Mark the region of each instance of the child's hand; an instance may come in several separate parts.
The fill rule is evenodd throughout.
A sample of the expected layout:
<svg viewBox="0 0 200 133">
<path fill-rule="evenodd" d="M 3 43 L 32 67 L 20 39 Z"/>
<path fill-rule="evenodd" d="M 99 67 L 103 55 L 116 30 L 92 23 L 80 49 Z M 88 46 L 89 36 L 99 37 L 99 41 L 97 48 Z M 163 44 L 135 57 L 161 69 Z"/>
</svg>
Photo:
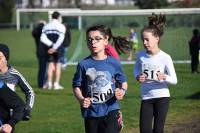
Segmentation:
<svg viewBox="0 0 200 133">
<path fill-rule="evenodd" d="M 143 74 L 138 75 L 136 79 L 141 83 L 143 83 L 146 79 L 146 75 L 142 73 Z"/>
<path fill-rule="evenodd" d="M 7 124 L 5 124 L 0 127 L 0 132 L 3 133 L 11 133 L 12 129 L 11 125 Z"/>
<path fill-rule="evenodd" d="M 166 75 L 164 73 L 158 72 L 157 73 L 157 77 L 159 81 L 166 80 Z"/>
<path fill-rule="evenodd" d="M 81 106 L 85 108 L 87 108 L 91 105 L 91 101 L 90 97 L 86 97 L 88 98 L 83 98 L 80 102 Z"/>
<path fill-rule="evenodd" d="M 116 88 L 115 92 L 115 96 L 117 100 L 122 100 L 125 94 L 124 90 L 122 89 Z"/>
</svg>

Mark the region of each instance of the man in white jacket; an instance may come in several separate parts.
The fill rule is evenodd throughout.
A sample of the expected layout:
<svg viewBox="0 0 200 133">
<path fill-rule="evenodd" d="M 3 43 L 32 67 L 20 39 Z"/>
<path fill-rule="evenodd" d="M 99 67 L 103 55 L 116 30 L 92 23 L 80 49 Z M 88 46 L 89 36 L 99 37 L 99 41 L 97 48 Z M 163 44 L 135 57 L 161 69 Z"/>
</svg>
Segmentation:
<svg viewBox="0 0 200 133">
<path fill-rule="evenodd" d="M 42 31 L 41 40 L 42 43 L 47 46 L 48 60 L 49 64 L 48 65 L 47 80 L 47 84 L 43 87 L 46 88 L 51 89 L 53 86 L 55 90 L 59 89 L 63 89 L 64 88 L 60 85 L 61 69 L 61 64 L 60 57 L 61 59 L 60 49 L 62 48 L 61 46 L 64 40 L 66 30 L 65 26 L 61 23 L 61 17 L 60 13 L 55 11 L 52 15 L 52 21 L 45 25 Z M 53 77 L 55 74 L 55 80 L 53 85 Z"/>
</svg>

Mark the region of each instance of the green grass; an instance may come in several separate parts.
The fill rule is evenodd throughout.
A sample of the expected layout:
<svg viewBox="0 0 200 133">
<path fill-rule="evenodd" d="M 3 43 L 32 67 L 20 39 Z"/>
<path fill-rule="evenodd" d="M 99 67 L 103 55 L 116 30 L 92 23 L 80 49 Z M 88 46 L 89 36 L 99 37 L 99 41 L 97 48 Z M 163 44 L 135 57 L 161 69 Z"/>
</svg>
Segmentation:
<svg viewBox="0 0 200 133">
<path fill-rule="evenodd" d="M 0 41 L 9 45 L 11 53 L 10 63 L 22 73 L 34 89 L 36 95 L 36 99 L 32 114 L 32 119 L 27 122 L 21 121 L 16 127 L 16 133 L 71 133 L 84 132 L 83 120 L 80 113 L 79 106 L 72 93 L 71 83 L 76 67 L 74 66 L 68 66 L 66 70 L 64 70 L 62 74 L 61 83 L 66 89 L 59 91 L 41 90 L 36 87 L 37 65 L 37 61 L 35 55 L 35 45 L 29 30 L 23 30 L 17 33 L 14 29 L 8 30 L 4 30 L 0 29 Z M 167 133 L 171 133 L 176 125 L 183 123 L 187 123 L 194 120 L 200 120 L 200 98 L 199 75 L 190 73 L 190 64 L 176 64 L 175 67 L 178 79 L 178 84 L 174 86 L 170 86 L 171 98 L 170 106 L 166 123 L 165 129 Z M 138 133 L 140 100 L 140 92 L 139 85 L 133 78 L 132 73 L 133 65 L 124 65 L 123 67 L 128 79 L 129 89 L 127 94 L 123 101 L 121 101 L 121 106 L 123 114 L 125 126 L 123 133 Z M 181 57 L 189 56 L 186 53 L 180 53 L 175 51 L 182 51 L 187 50 L 187 45 L 181 43 L 182 40 L 174 38 L 173 43 L 163 46 L 167 51 L 171 51 L 173 57 L 177 54 Z M 76 46 L 79 34 L 78 31 L 72 31 L 73 38 L 72 39 L 72 45 L 69 51 L 69 56 L 73 55 L 73 50 Z M 171 35 L 171 33 L 179 33 L 185 30 L 188 31 L 190 30 L 182 28 L 177 30 L 169 29 L 166 33 L 169 37 L 168 39 L 163 38 L 163 43 L 167 43 L 175 35 Z M 85 45 L 81 53 L 81 57 L 89 54 Z M 24 97 L 20 89 L 16 89 L 20 96 Z M 113 29 L 114 33 L 118 34 L 123 32 Z M 184 36 L 186 41 L 189 38 L 186 38 L 189 33 Z M 127 34 L 127 30 L 122 33 Z"/>
<path fill-rule="evenodd" d="M 58 91 L 40 90 L 34 86 L 33 80 L 36 76 L 35 72 L 37 68 L 32 68 L 32 69 L 20 67 L 17 69 L 20 69 L 30 82 L 34 88 L 36 95 L 36 99 L 34 108 L 32 113 L 32 117 L 31 121 L 27 122 L 21 122 L 17 125 L 16 130 L 17 133 L 36 133 L 62 133 L 67 132 L 71 133 L 84 132 L 83 123 L 80 113 L 79 106 L 74 97 L 72 93 L 71 82 L 75 68 L 75 66 L 69 66 L 63 73 L 62 79 L 61 83 L 65 86 L 65 90 Z M 200 107 L 200 91 L 199 82 L 198 84 L 199 75 L 194 75 L 190 74 L 190 69 L 189 64 L 180 64 L 175 66 L 178 78 L 178 84 L 174 86 L 170 86 L 171 100 L 170 107 L 166 123 L 166 130 L 170 133 L 173 129 L 174 125 L 175 127 L 177 123 L 181 123 L 188 122 L 185 120 L 199 119 L 200 113 L 199 111 Z M 124 133 L 128 133 L 133 131 L 138 132 L 139 113 L 140 101 L 140 94 L 139 85 L 133 78 L 131 73 L 133 66 L 131 65 L 125 65 L 123 66 L 128 79 L 129 89 L 127 94 L 123 101 L 121 101 L 121 106 L 124 118 L 125 127 L 123 131 Z M 22 95 L 20 91 L 18 92 Z"/>
<path fill-rule="evenodd" d="M 0 32 L 0 42 L 8 44 L 11 50 L 11 63 L 16 65 L 20 65 L 24 66 L 24 64 L 28 64 L 31 66 L 36 66 L 35 47 L 34 41 L 31 35 L 31 30 L 22 30 L 18 32 L 14 29 L 11 29 L 7 30 L 1 29 Z M 161 49 L 170 54 L 174 61 L 175 60 L 188 60 L 190 59 L 188 47 L 188 42 L 191 38 L 192 34 L 191 28 L 183 27 L 181 28 L 166 28 L 164 36 L 160 39 L 162 39 L 160 45 Z M 72 42 L 70 48 L 69 46 L 68 55 L 68 60 L 75 53 L 75 49 L 81 47 L 79 54 L 79 56 L 75 59 L 78 61 L 89 55 L 89 51 L 86 44 L 85 37 L 85 33 L 86 32 L 82 31 L 82 40 L 78 41 L 81 35 L 79 31 L 72 29 L 71 34 L 72 32 Z M 117 29 L 112 29 L 113 35 L 115 36 L 119 36 L 119 35 L 128 37 L 129 32 L 129 28 L 119 28 Z M 139 39 L 139 50 L 143 49 L 143 45 L 142 44 L 141 39 Z M 141 28 L 137 28 L 136 31 L 138 33 L 138 37 L 140 38 L 140 34 Z M 127 55 L 121 55 L 121 57 L 127 57 Z M 26 57 L 23 56 L 26 55 Z"/>
</svg>

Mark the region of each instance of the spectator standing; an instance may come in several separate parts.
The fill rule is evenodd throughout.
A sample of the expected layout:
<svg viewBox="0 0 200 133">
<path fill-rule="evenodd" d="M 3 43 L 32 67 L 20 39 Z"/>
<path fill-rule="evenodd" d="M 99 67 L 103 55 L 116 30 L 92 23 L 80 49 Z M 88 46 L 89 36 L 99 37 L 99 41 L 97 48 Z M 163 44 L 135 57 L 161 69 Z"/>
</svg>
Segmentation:
<svg viewBox="0 0 200 133">
<path fill-rule="evenodd" d="M 173 63 L 171 57 L 166 53 L 159 48 L 160 39 L 163 34 L 163 30 L 165 23 L 165 16 L 161 15 L 159 17 L 154 14 L 149 18 L 149 25 L 144 28 L 141 33 L 142 37 L 143 45 L 145 50 L 140 51 L 137 55 L 136 62 L 134 68 L 134 75 L 136 79 L 141 85 L 141 99 L 142 97 L 140 112 L 140 133 L 164 133 L 164 127 L 165 121 L 169 107 L 170 95 L 168 87 L 168 84 L 177 84 L 177 79 Z"/>
<path fill-rule="evenodd" d="M 135 54 L 138 48 L 138 45 L 139 43 L 137 34 L 133 28 L 130 28 L 129 40 L 131 43 L 131 45 L 132 49 L 130 50 L 129 55 L 127 59 L 129 61 L 131 61 L 133 57 L 133 54 Z"/>
<path fill-rule="evenodd" d="M 189 42 L 189 50 L 191 58 L 191 72 L 194 73 L 199 73 L 198 68 L 199 62 L 199 58 L 200 42 L 200 38 L 199 31 L 198 29 L 194 29 L 193 31 L 193 35 L 190 41 Z"/>
<path fill-rule="evenodd" d="M 46 83 L 47 75 L 47 54 L 46 50 L 44 46 L 41 42 L 40 39 L 42 32 L 42 30 L 44 26 L 46 23 L 46 21 L 42 20 L 40 20 L 37 24 L 32 31 L 32 35 L 35 41 L 36 47 L 36 54 L 38 61 L 38 68 L 37 83 L 39 88 L 43 88 L 44 84 Z"/>
<path fill-rule="evenodd" d="M 30 118 L 31 109 L 33 108 L 34 102 L 34 98 L 35 96 L 32 88 L 29 84 L 25 79 L 22 74 L 10 65 L 8 65 L 9 55 L 9 48 L 4 44 L 0 44 L 0 80 L 6 83 L 9 88 L 14 91 L 16 90 L 16 86 L 19 86 L 24 93 L 26 98 L 25 114 L 24 119 L 29 120 Z"/>
<path fill-rule="evenodd" d="M 10 133 L 14 131 L 14 128 L 17 123 L 21 120 L 23 119 L 24 113 L 25 104 L 21 98 L 14 92 L 9 88 L 8 87 L 5 83 L 0 80 L 0 133 Z M 11 107 L 13 110 L 12 115 L 10 115 L 10 111 Z"/>
<path fill-rule="evenodd" d="M 45 25 L 42 31 L 41 40 L 42 43 L 47 46 L 48 60 L 48 66 L 47 79 L 47 83 L 45 87 L 44 88 L 52 89 L 50 88 L 54 87 L 55 90 L 62 89 L 64 88 L 60 85 L 61 71 L 61 64 L 60 59 L 62 54 L 59 51 L 59 49 L 63 43 L 65 36 L 66 29 L 64 25 L 60 22 L 62 22 L 62 20 L 61 16 L 59 12 L 55 11 L 52 15 L 52 21 Z M 55 80 L 53 84 L 53 79 L 55 75 Z"/>
<path fill-rule="evenodd" d="M 105 48 L 108 44 L 108 40 L 109 36 L 106 33 L 105 26 L 101 25 L 97 25 L 89 28 L 86 32 L 87 45 L 91 52 L 91 55 L 86 58 L 79 63 L 75 74 L 73 80 L 73 91 L 75 96 L 79 102 L 81 107 L 82 116 L 84 117 L 85 129 L 86 133 L 119 133 L 119 125 L 118 121 L 119 117 L 119 100 L 122 100 L 124 96 L 127 89 L 127 81 L 119 61 L 111 56 L 107 56 L 105 52 Z"/>
</svg>

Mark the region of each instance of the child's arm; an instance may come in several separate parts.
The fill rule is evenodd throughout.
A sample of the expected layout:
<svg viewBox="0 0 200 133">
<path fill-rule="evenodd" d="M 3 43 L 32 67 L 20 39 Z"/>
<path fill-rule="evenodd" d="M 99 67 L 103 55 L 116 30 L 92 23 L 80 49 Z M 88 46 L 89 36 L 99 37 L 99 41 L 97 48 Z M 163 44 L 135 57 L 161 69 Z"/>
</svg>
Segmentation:
<svg viewBox="0 0 200 133">
<path fill-rule="evenodd" d="M 177 84 L 177 78 L 173 63 L 171 57 L 169 57 L 167 61 L 166 59 L 166 65 L 165 69 L 166 73 L 164 73 L 158 72 L 157 74 L 158 78 L 160 81 L 164 81 L 170 84 L 175 84 L 173 85 Z"/>
<path fill-rule="evenodd" d="M 15 75 L 18 80 L 18 84 L 21 89 L 24 93 L 26 97 L 26 108 L 29 110 L 31 110 L 33 107 L 35 99 L 35 95 L 33 90 L 29 83 L 28 83 L 22 74 L 16 70 L 12 70 L 15 71 L 16 74 Z"/>
<path fill-rule="evenodd" d="M 170 84 L 175 84 L 173 85 L 177 84 L 177 78 L 175 70 L 171 57 L 170 57 L 167 63 L 166 70 L 167 68 L 167 72 L 166 79 L 165 81 Z"/>
<path fill-rule="evenodd" d="M 83 108 L 87 108 L 91 105 L 91 101 L 89 97 L 85 98 L 83 96 L 80 88 L 79 87 L 75 87 L 73 90 L 73 92 L 76 98 L 80 104 Z"/>
</svg>

